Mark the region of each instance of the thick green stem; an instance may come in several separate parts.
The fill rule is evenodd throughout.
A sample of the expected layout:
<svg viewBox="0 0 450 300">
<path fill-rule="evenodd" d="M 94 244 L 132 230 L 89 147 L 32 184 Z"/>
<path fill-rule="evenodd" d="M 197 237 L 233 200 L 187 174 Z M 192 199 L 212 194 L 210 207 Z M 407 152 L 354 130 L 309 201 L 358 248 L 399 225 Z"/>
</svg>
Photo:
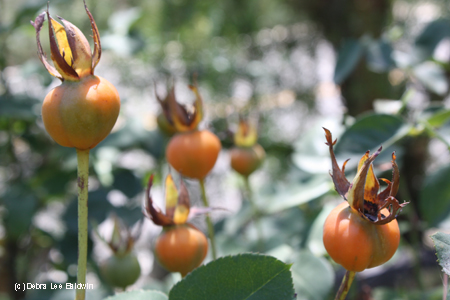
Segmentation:
<svg viewBox="0 0 450 300">
<path fill-rule="evenodd" d="M 206 215 L 206 220 L 208 228 L 209 235 L 211 243 L 211 248 L 213 260 L 217 259 L 217 254 L 215 240 L 214 226 L 209 215 Z M 206 193 L 204 182 L 204 179 L 200 179 L 199 181 L 201 189 L 202 199 L 203 203 L 205 207 L 209 207 L 209 203 L 207 198 Z"/>
<path fill-rule="evenodd" d="M 347 271 L 343 279 L 340 287 L 336 295 L 335 300 L 344 300 L 346 297 L 350 288 L 356 273 L 357 272 L 351 271 Z"/>
<path fill-rule="evenodd" d="M 77 150 L 78 170 L 78 262 L 77 281 L 76 300 L 85 300 L 86 273 L 87 263 L 88 239 L 88 186 L 89 164 L 89 150 Z"/>
<path fill-rule="evenodd" d="M 253 212 L 253 216 L 258 237 L 258 250 L 261 252 L 265 251 L 264 250 L 264 244 L 263 231 L 261 226 L 260 219 L 261 213 L 255 202 L 254 202 L 252 189 L 249 180 L 249 176 L 244 176 L 245 188 L 246 186 L 247 194 L 247 198 L 250 203 L 252 207 Z"/>
</svg>

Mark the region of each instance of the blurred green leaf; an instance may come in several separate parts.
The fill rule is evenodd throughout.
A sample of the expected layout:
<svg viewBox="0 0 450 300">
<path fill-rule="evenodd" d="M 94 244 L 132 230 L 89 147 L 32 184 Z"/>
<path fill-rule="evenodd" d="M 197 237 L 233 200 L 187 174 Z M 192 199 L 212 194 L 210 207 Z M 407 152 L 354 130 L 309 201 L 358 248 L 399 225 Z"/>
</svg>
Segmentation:
<svg viewBox="0 0 450 300">
<path fill-rule="evenodd" d="M 220 258 L 204 266 L 198 268 L 191 273 L 184 279 L 175 285 L 169 293 L 170 300 L 238 300 L 242 299 L 253 300 L 291 300 L 295 299 L 292 279 L 291 275 L 290 266 L 272 257 L 256 254 L 242 254 L 235 256 L 229 256 Z"/>
<path fill-rule="evenodd" d="M 88 198 L 88 202 L 89 220 L 95 220 L 98 224 L 104 221 L 109 213 L 113 207 L 107 199 L 108 190 L 101 188 L 94 191 L 89 191 Z M 65 212 L 63 218 L 69 231 L 76 232 L 78 231 L 78 203 L 77 199 L 72 199 L 74 200 L 70 203 Z"/>
<path fill-rule="evenodd" d="M 316 257 L 310 252 L 306 250 L 302 250 L 298 254 L 294 261 L 292 268 L 292 273 L 294 285 L 297 295 L 297 300 L 319 300 L 326 299 L 330 291 L 334 285 L 334 272 L 332 267 L 325 259 Z"/>
<path fill-rule="evenodd" d="M 270 214 L 282 211 L 316 199 L 322 196 L 330 191 L 331 185 L 329 178 L 329 175 L 318 175 L 310 177 L 310 180 L 288 188 L 280 188 L 279 191 L 271 195 L 261 195 L 261 204 L 258 204 L 265 213 Z"/>
<path fill-rule="evenodd" d="M 142 192 L 144 188 L 141 184 L 141 180 L 131 171 L 127 169 L 116 169 L 113 174 L 114 174 L 113 188 L 119 190 L 123 193 L 129 198 L 135 197 L 138 193 Z"/>
<path fill-rule="evenodd" d="M 343 45 L 339 51 L 338 57 L 334 73 L 334 82 L 339 85 L 343 83 L 345 80 L 352 72 L 356 67 L 358 63 L 362 57 L 364 48 L 359 40 L 349 39 L 344 42 Z"/>
<path fill-rule="evenodd" d="M 307 241 L 307 245 L 309 249 L 314 255 L 319 256 L 324 255 L 327 253 L 323 243 L 323 226 L 327 217 L 331 211 L 335 208 L 335 204 L 327 203 L 322 209 L 318 216 L 316 218 L 311 226 L 308 237 Z"/>
<path fill-rule="evenodd" d="M 446 234 L 441 232 L 438 232 L 430 236 L 433 241 L 435 246 L 436 252 L 440 266 L 443 268 L 443 272 L 450 276 L 450 234 Z"/>
<path fill-rule="evenodd" d="M 422 49 L 430 56 L 433 54 L 434 50 L 439 43 L 445 38 L 450 36 L 450 21 L 447 19 L 439 19 L 431 22 L 426 26 L 422 33 L 417 36 L 415 43 L 416 46 Z"/>
<path fill-rule="evenodd" d="M 371 40 L 367 43 L 366 50 L 366 58 L 368 66 L 372 71 L 381 73 L 382 72 L 386 72 L 395 66 L 394 62 L 391 56 L 392 52 L 392 48 L 391 44 L 387 41 L 383 39 L 377 40 Z"/>
<path fill-rule="evenodd" d="M 435 226 L 447 216 L 450 212 L 450 185 L 448 184 L 450 176 L 450 165 L 446 165 L 426 177 L 420 193 L 419 201 L 419 206 L 422 218 L 429 223 L 429 226 Z"/>
<path fill-rule="evenodd" d="M 434 127 L 439 127 L 443 125 L 449 118 L 450 120 L 450 110 L 446 108 L 444 104 L 440 102 L 436 103 L 432 103 L 422 111 L 421 111 L 419 116 L 418 119 L 426 121 L 430 125 Z"/>
<path fill-rule="evenodd" d="M 28 190 L 25 186 L 17 185 L 8 189 L 2 196 L 2 201 L 6 209 L 6 215 L 4 218 L 4 224 L 9 238 L 17 239 L 29 231 L 33 216 L 37 209 L 38 201 L 32 192 Z"/>
<path fill-rule="evenodd" d="M 359 118 L 352 126 L 348 128 L 338 140 L 335 149 L 336 154 L 347 158 L 356 156 L 358 160 L 367 150 L 376 150 L 382 145 L 384 150 L 405 136 L 409 130 L 409 126 L 400 118 L 395 116 L 384 114 L 371 114 Z"/>
<path fill-rule="evenodd" d="M 427 61 L 418 65 L 413 68 L 413 72 L 417 79 L 427 88 L 431 91 L 441 96 L 445 94 L 448 90 L 448 84 L 445 71 L 437 64 L 431 61 Z"/>
<path fill-rule="evenodd" d="M 40 104 L 40 101 L 34 98 L 23 96 L 2 95 L 0 98 L 0 116 L 2 116 L 13 119 L 19 119 L 32 120 L 36 119 L 37 115 L 33 108 L 35 104 Z"/>
<path fill-rule="evenodd" d="M 441 126 L 450 119 L 450 109 L 444 109 L 437 111 L 437 112 L 428 118 L 428 122 L 431 126 L 435 127 L 439 127 Z"/>
<path fill-rule="evenodd" d="M 142 290 L 138 290 L 136 291 L 130 291 L 117 294 L 117 295 L 105 298 L 104 300 L 166 300 L 169 298 L 163 293 L 158 291 Z"/>
</svg>

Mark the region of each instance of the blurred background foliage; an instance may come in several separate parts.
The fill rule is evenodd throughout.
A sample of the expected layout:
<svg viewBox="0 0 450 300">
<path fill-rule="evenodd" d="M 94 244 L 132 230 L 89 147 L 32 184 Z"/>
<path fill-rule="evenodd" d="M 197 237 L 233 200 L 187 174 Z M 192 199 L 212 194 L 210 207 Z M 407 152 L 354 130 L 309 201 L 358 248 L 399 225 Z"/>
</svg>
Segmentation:
<svg viewBox="0 0 450 300">
<path fill-rule="evenodd" d="M 450 7 L 447 1 L 395 0 L 295 0 L 202 1 L 168 0 L 86 0 L 98 26 L 104 51 L 96 73 L 115 84 L 121 96 L 122 108 L 118 122 L 111 135 L 91 152 L 89 211 L 90 224 L 99 224 L 99 233 L 108 238 L 111 234 L 113 213 L 135 230 L 142 215 L 144 188 L 149 175 L 155 173 L 156 185 L 151 194 L 163 206 L 162 180 L 169 170 L 163 156 L 168 138 L 157 129 L 156 117 L 160 112 L 154 93 L 164 96 L 173 79 L 178 99 L 186 104 L 194 99 L 187 86 L 196 72 L 206 109 L 206 118 L 202 125 L 217 133 L 223 143 L 223 151 L 215 168 L 205 182 L 212 206 L 226 209 L 213 212 L 221 255 L 259 250 L 291 264 L 298 299 L 331 299 L 344 270 L 328 258 L 321 242 L 323 221 L 332 207 L 341 201 L 334 192 L 328 172 L 331 165 L 321 126 L 329 128 L 338 139 L 336 152 L 340 165 L 346 158 L 352 158 L 347 168 L 350 180 L 360 156 L 368 149 L 373 150 L 382 145 L 384 150 L 375 163 L 378 175 L 390 179 L 390 155 L 395 149 L 401 171 L 401 184 L 398 199 L 411 202 L 399 217 L 402 234 L 401 246 L 392 260 L 383 266 L 360 273 L 349 299 L 442 299 L 441 274 L 429 236 L 434 231 L 450 230 L 450 102 L 449 98 L 450 42 Z M 38 59 L 34 28 L 28 23 L 46 8 L 47 0 L 0 0 L 0 299 L 72 299 L 74 290 L 57 289 L 14 291 L 14 283 L 62 283 L 75 281 L 77 252 L 76 171 L 76 151 L 56 145 L 44 130 L 39 109 L 46 93 L 60 83 L 48 74 Z M 263 167 L 250 178 L 254 198 L 261 211 L 262 242 L 254 223 L 243 180 L 230 169 L 228 154 L 239 113 L 259 115 L 259 142 L 268 153 Z M 176 274 L 168 275 L 153 259 L 152 244 L 160 229 L 145 219 L 135 250 L 141 263 L 142 277 L 131 288 L 157 289 L 167 292 L 180 277 Z M 88 300 L 100 299 L 114 292 L 99 275 L 98 264 L 112 254 L 96 235 L 90 235 L 88 281 L 96 287 L 88 292 Z M 72 22 L 88 35 L 90 26 L 81 1 L 52 0 L 49 11 Z M 199 185 L 187 179 L 192 201 L 200 207 Z M 40 37 L 48 54 L 48 39 L 44 30 Z M 203 219 L 199 218 L 195 224 L 205 231 Z"/>
</svg>

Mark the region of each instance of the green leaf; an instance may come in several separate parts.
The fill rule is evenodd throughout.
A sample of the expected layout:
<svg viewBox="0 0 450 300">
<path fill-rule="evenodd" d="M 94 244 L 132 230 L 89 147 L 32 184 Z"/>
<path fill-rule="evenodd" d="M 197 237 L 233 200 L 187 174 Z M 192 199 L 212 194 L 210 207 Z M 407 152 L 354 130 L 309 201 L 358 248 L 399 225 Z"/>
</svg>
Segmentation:
<svg viewBox="0 0 450 300">
<path fill-rule="evenodd" d="M 441 103 L 433 103 L 424 109 L 420 114 L 418 118 L 420 120 L 426 121 L 430 126 L 435 127 L 440 127 L 446 123 L 450 118 L 450 109 L 448 109 Z"/>
<path fill-rule="evenodd" d="M 356 158 L 356 162 L 353 159 L 353 164 L 358 162 L 360 157 L 368 150 L 376 150 L 382 145 L 384 150 L 402 138 L 408 133 L 409 128 L 403 120 L 395 116 L 384 114 L 371 114 L 360 118 L 349 128 L 344 133 L 339 139 L 335 147 L 335 151 L 338 156 L 343 156 L 345 159 L 349 157 Z M 383 150 L 382 155 L 391 155 L 391 153 Z"/>
<path fill-rule="evenodd" d="M 434 50 L 441 40 L 447 37 L 450 37 L 450 24 L 449 20 L 445 19 L 439 19 L 429 23 L 428 25 L 423 31 L 416 39 L 415 43 L 417 47 L 421 48 L 424 51 L 430 56 L 433 54 Z"/>
<path fill-rule="evenodd" d="M 334 82 L 337 84 L 341 84 L 352 72 L 355 68 L 362 57 L 364 48 L 358 40 L 351 39 L 346 41 L 345 41 L 342 47 L 339 52 L 334 74 Z"/>
<path fill-rule="evenodd" d="M 157 291 L 138 290 L 136 291 L 132 291 L 120 293 L 114 296 L 108 297 L 103 300 L 167 300 L 168 298 L 164 293 Z"/>
<path fill-rule="evenodd" d="M 256 254 L 239 254 L 241 255 L 222 257 L 204 266 L 198 268 L 173 287 L 169 294 L 169 300 L 244 300 L 291 300 L 295 299 L 290 266 L 272 257 Z"/>
<path fill-rule="evenodd" d="M 429 226 L 435 226 L 447 216 L 450 211 L 450 202 L 447 200 L 450 199 L 450 186 L 448 183 L 450 176 L 450 165 L 446 165 L 426 177 L 420 195 L 419 202 L 419 206 L 423 219 L 429 223 Z"/>
<path fill-rule="evenodd" d="M 6 209 L 6 214 L 4 218 L 4 224 L 10 238 L 15 239 L 19 239 L 24 234 L 28 232 L 34 215 L 37 209 L 38 201 L 32 192 L 25 186 L 18 184 L 9 188 L 2 197 L 1 197 Z"/>
<path fill-rule="evenodd" d="M 297 300 L 319 300 L 326 299 L 330 291 L 334 285 L 334 272 L 330 264 L 325 259 L 316 257 L 310 252 L 306 250 L 300 252 L 296 258 L 292 267 L 292 272 L 295 289 L 297 293 Z"/>
<path fill-rule="evenodd" d="M 328 174 L 322 175 L 311 176 L 311 179 L 305 182 L 299 184 L 293 187 L 291 187 L 280 189 L 280 192 L 267 196 L 260 196 L 262 205 L 259 205 L 264 212 L 269 214 L 279 212 L 302 204 L 311 201 L 320 197 L 327 193 L 331 190 L 331 185 Z"/>
<path fill-rule="evenodd" d="M 441 232 L 437 232 L 430 237 L 433 241 L 435 245 L 436 252 L 440 266 L 443 268 L 443 272 L 450 276 L 450 234 L 446 234 Z"/>
<path fill-rule="evenodd" d="M 378 40 L 372 40 L 368 41 L 366 51 L 366 58 L 368 66 L 372 71 L 381 73 L 382 72 L 386 72 L 390 69 L 395 65 L 391 57 L 392 52 L 392 48 L 390 44 L 384 39 Z"/>
<path fill-rule="evenodd" d="M 40 105 L 40 101 L 34 98 L 23 96 L 18 96 L 4 95 L 0 97 L 0 116 L 12 119 L 17 119 L 32 120 L 36 119 L 37 115 L 37 110 L 33 111 L 33 107 L 36 105 Z"/>
<path fill-rule="evenodd" d="M 144 189 L 139 178 L 131 171 L 127 169 L 118 169 L 114 171 L 114 177 L 113 188 L 119 190 L 123 193 L 129 198 L 133 198 Z"/>
<path fill-rule="evenodd" d="M 448 85 L 445 71 L 436 63 L 431 61 L 427 61 L 418 65 L 413 68 L 413 72 L 416 77 L 426 88 L 435 93 L 439 95 L 444 95 L 448 90 Z"/>
</svg>

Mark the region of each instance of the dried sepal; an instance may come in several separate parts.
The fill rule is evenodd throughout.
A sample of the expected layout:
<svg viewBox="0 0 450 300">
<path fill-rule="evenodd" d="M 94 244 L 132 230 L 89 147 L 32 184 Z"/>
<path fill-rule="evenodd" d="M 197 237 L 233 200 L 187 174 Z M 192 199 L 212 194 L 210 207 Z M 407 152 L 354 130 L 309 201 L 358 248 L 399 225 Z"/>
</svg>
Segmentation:
<svg viewBox="0 0 450 300">
<path fill-rule="evenodd" d="M 257 141 L 258 136 L 257 131 L 256 125 L 248 120 L 243 118 L 241 115 L 239 118 L 239 124 L 238 129 L 234 135 L 234 144 L 239 147 L 252 147 Z"/>
<path fill-rule="evenodd" d="M 146 194 L 146 204 L 145 209 L 147 214 L 146 214 L 156 225 L 165 226 L 174 225 L 172 218 L 169 217 L 162 213 L 160 209 L 156 208 L 153 204 L 153 201 L 150 194 L 151 189 L 153 182 L 153 175 L 151 175 L 148 184 Z"/>
<path fill-rule="evenodd" d="M 94 52 L 92 55 L 89 43 L 81 31 L 74 25 L 68 21 L 60 17 L 62 25 L 50 16 L 48 5 L 47 11 L 39 15 L 31 24 L 35 27 L 39 58 L 50 74 L 62 80 L 77 81 L 86 76 L 91 75 L 100 58 L 101 50 L 99 35 L 94 19 L 84 3 L 87 14 L 88 14 L 93 32 L 94 46 Z M 40 40 L 40 32 L 45 18 L 47 14 L 51 56 L 54 66 L 50 65 L 42 48 Z"/>
<path fill-rule="evenodd" d="M 166 212 L 162 213 L 159 209 L 154 206 L 150 193 L 151 188 L 153 181 L 153 175 L 150 177 L 146 195 L 146 209 L 147 215 L 156 225 L 165 226 L 169 226 L 177 224 L 185 224 L 188 219 L 190 211 L 190 203 L 188 191 L 183 181 L 180 178 L 180 185 L 178 191 L 171 175 L 169 174 L 166 178 Z"/>
<path fill-rule="evenodd" d="M 79 77 L 75 70 L 68 64 L 64 56 L 69 57 L 70 53 L 66 53 L 65 48 L 67 43 L 67 39 L 62 38 L 65 34 L 65 30 L 60 24 L 51 17 L 47 9 L 47 17 L 49 21 L 49 36 L 51 55 L 51 59 L 53 60 L 55 67 L 62 76 L 64 80 L 74 81 L 78 81 Z M 61 52 L 58 46 L 58 41 L 62 45 Z M 63 30 L 64 34 L 60 34 Z"/>
<path fill-rule="evenodd" d="M 372 163 L 375 159 L 380 153 L 382 148 L 380 147 L 376 152 L 369 157 L 369 151 L 366 152 L 362 159 L 363 162 L 356 175 L 349 189 L 347 197 L 350 206 L 356 210 L 360 212 L 364 212 L 365 200 L 365 195 L 370 193 L 370 191 L 366 190 L 366 184 L 369 171 L 372 169 L 373 174 L 373 170 Z"/>
<path fill-rule="evenodd" d="M 345 174 L 345 166 L 348 160 L 343 163 L 342 170 L 338 166 L 335 155 L 332 147 L 336 144 L 337 140 L 332 141 L 332 136 L 331 132 L 327 129 L 323 128 L 325 132 L 325 136 L 327 141 L 325 144 L 329 146 L 329 150 L 332 162 L 332 173 L 330 173 L 335 186 L 336 191 L 345 199 L 347 199 L 347 193 L 350 186 L 350 182 L 346 179 Z"/>
<path fill-rule="evenodd" d="M 189 87 L 194 93 L 196 98 L 194 102 L 193 107 L 189 108 L 185 106 L 178 103 L 175 95 L 174 84 L 169 90 L 167 95 L 163 100 L 157 93 L 156 96 L 157 100 L 161 106 L 164 115 L 169 124 L 175 128 L 177 132 L 183 132 L 196 130 L 203 117 L 203 108 L 202 99 L 198 91 L 198 88 L 196 79 L 194 76 L 194 85 L 190 85 Z"/>
<path fill-rule="evenodd" d="M 40 40 L 40 32 L 42 28 L 45 18 L 46 12 L 42 13 L 36 17 L 35 21 L 30 21 L 34 28 L 35 28 L 36 34 L 36 40 L 38 48 L 38 56 L 40 60 L 43 64 L 44 66 L 50 74 L 51 75 L 62 80 L 63 80 L 63 78 L 59 72 L 57 71 L 55 67 L 50 64 L 49 63 L 43 50 Z"/>
<path fill-rule="evenodd" d="M 118 255 L 123 255 L 128 253 L 132 251 L 135 241 L 139 238 L 141 229 L 142 222 L 139 223 L 139 227 L 134 236 L 130 230 L 117 215 L 113 214 L 112 216 L 113 222 L 113 231 L 108 242 L 103 236 L 101 236 L 98 230 L 98 224 L 95 222 L 93 222 L 93 229 L 94 231 L 101 241 L 108 245 L 112 252 Z"/>
<path fill-rule="evenodd" d="M 93 34 L 94 46 L 94 50 L 92 56 L 92 62 L 91 69 L 93 75 L 94 70 L 98 63 L 100 59 L 102 50 L 101 47 L 100 37 L 98 29 L 94 19 L 92 15 L 87 7 L 85 0 L 83 0 L 84 2 L 84 6 L 87 14 L 90 20 L 92 30 Z"/>
<path fill-rule="evenodd" d="M 165 190 L 166 210 L 165 215 L 170 218 L 172 219 L 174 215 L 176 204 L 177 206 L 178 200 L 178 195 L 179 197 L 178 191 L 171 175 L 170 174 L 166 177 L 165 184 Z"/>
<path fill-rule="evenodd" d="M 338 165 L 333 151 L 333 147 L 337 141 L 332 141 L 332 136 L 330 131 L 324 128 L 327 144 L 329 147 L 333 170 L 331 175 L 336 189 L 341 196 L 349 202 L 350 207 L 358 212 L 361 217 L 374 224 L 380 225 L 388 223 L 395 219 L 401 211 L 408 203 L 400 203 L 395 197 L 399 187 L 399 170 L 396 161 L 395 151 L 392 155 L 392 164 L 393 170 L 392 181 L 385 179 L 380 179 L 388 184 L 382 192 L 378 193 L 380 188 L 379 181 L 376 176 L 373 169 L 373 162 L 382 150 L 382 146 L 373 154 L 369 156 L 370 152 L 368 150 L 362 157 L 358 165 L 358 171 L 352 183 L 349 183 L 345 176 L 344 172 L 346 161 L 341 170 Z M 384 209 L 388 211 L 387 215 L 382 214 Z"/>
<path fill-rule="evenodd" d="M 92 64 L 92 58 L 91 49 L 89 43 L 86 38 L 78 28 L 71 23 L 67 21 L 60 17 L 58 17 L 64 25 L 66 35 L 71 53 L 72 54 L 70 66 L 73 68 L 80 78 L 88 75 L 92 74 L 91 66 Z"/>
<path fill-rule="evenodd" d="M 183 224 L 187 222 L 189 216 L 190 208 L 190 201 L 188 191 L 183 181 L 180 179 L 179 193 L 178 200 L 175 210 L 173 218 L 174 223 L 177 224 Z"/>
</svg>

